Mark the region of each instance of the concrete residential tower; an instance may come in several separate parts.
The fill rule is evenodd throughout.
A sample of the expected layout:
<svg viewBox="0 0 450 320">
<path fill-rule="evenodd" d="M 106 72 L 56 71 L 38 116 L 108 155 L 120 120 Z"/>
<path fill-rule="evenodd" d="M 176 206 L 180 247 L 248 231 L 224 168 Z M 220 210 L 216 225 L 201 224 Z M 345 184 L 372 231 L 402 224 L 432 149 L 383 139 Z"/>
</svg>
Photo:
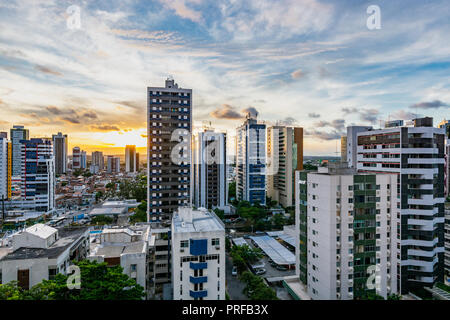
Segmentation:
<svg viewBox="0 0 450 320">
<path fill-rule="evenodd" d="M 173 300 L 225 300 L 225 227 L 221 220 L 213 213 L 204 208 L 196 210 L 190 207 L 179 207 L 178 212 L 173 215 L 171 232 L 172 236 L 172 268 Z"/>
<path fill-rule="evenodd" d="M 256 119 L 248 115 L 244 124 L 237 128 L 236 137 L 236 166 L 237 170 L 236 181 L 236 196 L 239 201 L 244 200 L 253 203 L 258 202 L 262 205 L 266 205 L 266 125 L 258 123 Z"/>
<path fill-rule="evenodd" d="M 308 295 L 314 300 L 348 300 L 361 298 L 369 294 L 377 294 L 387 298 L 388 295 L 397 293 L 397 242 L 395 229 L 399 221 L 397 203 L 396 174 L 357 174 L 355 169 L 348 168 L 346 163 L 330 163 L 328 168 L 320 167 L 318 172 L 296 171 L 296 183 L 299 189 L 296 193 L 296 217 L 297 243 L 296 252 L 298 276 L 307 289 Z M 375 281 L 369 279 L 373 274 Z"/>
<path fill-rule="evenodd" d="M 437 282 L 443 282 L 444 263 L 444 129 L 434 128 L 432 118 L 420 118 L 403 125 L 399 122 L 400 126 L 390 125 L 388 128 L 358 133 L 357 138 L 358 147 L 357 164 L 358 171 L 372 173 L 395 173 L 397 177 L 397 204 L 400 209 L 399 223 L 393 232 L 398 232 L 397 246 L 401 247 L 401 260 L 397 265 L 399 278 L 397 282 L 402 294 L 409 292 L 411 289 L 432 286 Z"/>
<path fill-rule="evenodd" d="M 198 207 L 204 207 L 210 209 L 217 207 L 222 208 L 227 204 L 227 193 L 226 166 L 226 134 L 215 132 L 211 130 L 205 130 L 204 132 L 200 132 L 194 136 L 194 149 L 193 153 L 194 165 L 194 204 Z"/>
<path fill-rule="evenodd" d="M 10 131 L 10 137 L 12 145 L 12 176 L 20 176 L 22 168 L 21 155 L 21 151 L 20 140 L 29 140 L 29 130 L 24 128 L 24 126 L 14 126 Z"/>
<path fill-rule="evenodd" d="M 129 173 L 133 173 L 136 172 L 136 149 L 135 145 L 127 145 L 125 149 L 125 172 Z"/>
<path fill-rule="evenodd" d="M 55 162 L 55 174 L 65 174 L 67 171 L 68 148 L 68 137 L 59 132 L 57 135 L 53 135 L 52 137 L 53 143 L 53 147 Z"/>
<path fill-rule="evenodd" d="M 180 89 L 173 79 L 167 79 L 164 87 L 147 87 L 147 125 L 148 139 L 147 144 L 148 208 L 147 212 L 149 221 L 169 220 L 172 214 L 179 206 L 188 204 L 192 202 L 190 193 L 192 189 L 191 164 L 192 101 L 192 89 Z"/>
<path fill-rule="evenodd" d="M 267 128 L 267 156 L 268 160 L 276 169 L 274 174 L 267 174 L 267 196 L 276 201 L 284 207 L 289 207 L 295 204 L 294 190 L 295 186 L 294 182 L 295 178 L 294 174 L 295 170 L 303 170 L 303 128 L 297 127 L 273 126 Z"/>
</svg>

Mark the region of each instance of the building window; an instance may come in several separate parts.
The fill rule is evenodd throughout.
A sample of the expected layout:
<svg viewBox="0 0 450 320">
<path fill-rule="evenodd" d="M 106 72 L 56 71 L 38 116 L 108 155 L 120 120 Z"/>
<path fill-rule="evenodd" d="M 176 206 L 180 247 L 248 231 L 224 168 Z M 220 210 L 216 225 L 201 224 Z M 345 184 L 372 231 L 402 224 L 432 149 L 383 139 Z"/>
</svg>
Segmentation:
<svg viewBox="0 0 450 320">
<path fill-rule="evenodd" d="M 130 267 L 131 272 L 136 272 L 137 268 L 137 265 L 135 264 L 131 264 Z"/>
<path fill-rule="evenodd" d="M 180 243 L 180 247 L 183 248 L 188 248 L 189 246 L 189 241 L 187 240 L 181 240 Z"/>
<path fill-rule="evenodd" d="M 220 243 L 219 238 L 213 238 L 212 241 L 212 246 L 218 246 Z"/>
</svg>

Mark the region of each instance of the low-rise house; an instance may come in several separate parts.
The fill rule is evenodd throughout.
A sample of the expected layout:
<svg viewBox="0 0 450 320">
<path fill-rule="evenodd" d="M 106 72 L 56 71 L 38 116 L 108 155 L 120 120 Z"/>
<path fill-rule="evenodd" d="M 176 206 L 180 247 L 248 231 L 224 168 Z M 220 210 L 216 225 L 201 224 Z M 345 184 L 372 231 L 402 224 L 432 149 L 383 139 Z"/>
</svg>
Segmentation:
<svg viewBox="0 0 450 320">
<path fill-rule="evenodd" d="M 87 228 L 62 228 L 58 229 L 42 224 L 37 224 L 19 232 L 12 237 L 12 245 L 9 253 L 0 258 L 0 271 L 1 283 L 7 283 L 13 281 L 18 281 L 19 286 L 27 290 L 44 280 L 52 279 L 58 273 L 67 274 L 67 268 L 71 265 L 73 261 L 82 260 L 87 257 L 89 250 L 89 234 Z"/>
<path fill-rule="evenodd" d="M 148 251 L 149 233 L 150 228 L 147 225 L 142 227 L 132 227 L 104 229 L 100 234 L 96 234 L 94 239 L 91 243 L 91 252 L 88 259 L 92 261 L 105 262 L 110 266 L 120 265 L 123 269 L 123 273 L 136 280 L 138 284 L 147 289 L 149 277 L 149 265 L 148 261 L 149 257 Z"/>
</svg>

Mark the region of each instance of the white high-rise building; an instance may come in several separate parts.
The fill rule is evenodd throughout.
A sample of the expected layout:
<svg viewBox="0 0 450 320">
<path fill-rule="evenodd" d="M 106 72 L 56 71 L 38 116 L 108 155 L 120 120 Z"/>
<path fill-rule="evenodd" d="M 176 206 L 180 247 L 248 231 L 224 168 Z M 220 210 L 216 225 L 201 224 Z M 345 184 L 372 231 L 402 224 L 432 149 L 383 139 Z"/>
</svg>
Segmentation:
<svg viewBox="0 0 450 320">
<path fill-rule="evenodd" d="M 132 173 L 136 172 L 136 146 L 134 145 L 127 145 L 125 149 L 125 171 L 128 173 Z"/>
<path fill-rule="evenodd" d="M 21 170 L 22 166 L 21 159 L 21 145 L 20 140 L 29 140 L 29 130 L 24 128 L 24 126 L 14 126 L 10 131 L 10 137 L 12 144 L 12 176 L 16 177 L 21 175 Z"/>
<path fill-rule="evenodd" d="M 0 137 L 0 200 L 2 197 L 7 200 L 8 196 L 8 142 L 6 138 L 4 138 Z"/>
<path fill-rule="evenodd" d="M 284 207 L 290 207 L 295 204 L 294 191 L 294 172 L 297 170 L 303 170 L 303 128 L 299 127 L 275 126 L 267 127 L 267 155 L 268 163 L 271 163 L 273 167 L 273 174 L 268 174 L 266 178 L 267 180 L 267 196 L 280 204 Z"/>
<path fill-rule="evenodd" d="M 369 294 L 377 294 L 385 297 L 397 293 L 397 266 L 399 250 L 396 234 L 396 229 L 399 222 L 397 204 L 397 177 L 393 174 L 356 174 L 356 169 L 348 168 L 346 163 L 330 163 L 328 168 L 320 167 L 318 172 L 296 171 L 296 228 L 297 232 L 296 241 L 297 274 L 307 289 L 308 295 L 314 300 L 348 300 L 361 298 Z"/>
<path fill-rule="evenodd" d="M 92 151 L 92 160 L 91 158 L 92 165 L 97 166 L 100 171 L 104 170 L 104 159 L 103 152 L 98 151 L 94 151 L 93 153 Z"/>
<path fill-rule="evenodd" d="M 197 133 L 194 137 L 193 149 L 194 169 L 194 204 L 198 207 L 204 207 L 210 209 L 218 207 L 221 208 L 227 204 L 228 190 L 226 176 L 227 172 L 226 153 L 226 133 L 215 132 L 212 130 L 207 130 Z"/>
<path fill-rule="evenodd" d="M 345 158 L 348 163 L 349 168 L 356 168 L 357 160 L 357 134 L 360 132 L 365 132 L 370 130 L 373 128 L 370 126 L 348 126 L 347 129 L 346 143 L 346 147 L 345 149 L 347 153 Z"/>
<path fill-rule="evenodd" d="M 38 211 L 46 212 L 55 208 L 55 169 L 53 149 L 51 139 L 32 139 L 21 141 L 22 166 L 21 181 L 21 198 L 23 202 L 23 207 Z"/>
<path fill-rule="evenodd" d="M 397 227 L 398 237 L 397 245 L 401 247 L 401 260 L 396 267 L 400 270 L 399 275 L 399 283 L 402 294 L 424 286 L 432 286 L 437 282 L 442 282 L 444 273 L 444 177 L 444 129 L 433 127 L 433 118 L 417 118 L 405 124 L 401 121 L 392 122 L 384 129 L 361 132 L 357 134 L 357 168 L 359 172 L 376 173 L 395 173 L 398 177 L 397 181 L 398 197 L 396 201 L 401 213 L 400 222 Z"/>
<path fill-rule="evenodd" d="M 171 228 L 172 240 L 171 241 L 173 300 L 225 300 L 225 227 L 219 218 L 213 213 L 204 208 L 196 210 L 190 207 L 179 207 L 178 211 L 173 215 Z"/>
</svg>

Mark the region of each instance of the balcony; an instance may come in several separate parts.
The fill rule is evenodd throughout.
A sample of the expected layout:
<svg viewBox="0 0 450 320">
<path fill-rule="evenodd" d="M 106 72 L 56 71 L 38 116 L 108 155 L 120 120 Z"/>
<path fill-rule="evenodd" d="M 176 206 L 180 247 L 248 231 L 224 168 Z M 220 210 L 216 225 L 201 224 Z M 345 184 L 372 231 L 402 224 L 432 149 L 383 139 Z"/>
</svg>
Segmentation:
<svg viewBox="0 0 450 320">
<path fill-rule="evenodd" d="M 203 262 L 199 263 L 190 262 L 190 268 L 194 270 L 205 269 L 207 268 L 207 262 Z"/>
<path fill-rule="evenodd" d="M 202 298 L 207 296 L 207 292 L 206 290 L 198 291 L 194 291 L 190 290 L 190 296 L 195 299 L 196 298 Z"/>
<path fill-rule="evenodd" d="M 207 276 L 197 277 L 190 276 L 190 282 L 194 284 L 204 283 L 207 282 Z"/>
</svg>

